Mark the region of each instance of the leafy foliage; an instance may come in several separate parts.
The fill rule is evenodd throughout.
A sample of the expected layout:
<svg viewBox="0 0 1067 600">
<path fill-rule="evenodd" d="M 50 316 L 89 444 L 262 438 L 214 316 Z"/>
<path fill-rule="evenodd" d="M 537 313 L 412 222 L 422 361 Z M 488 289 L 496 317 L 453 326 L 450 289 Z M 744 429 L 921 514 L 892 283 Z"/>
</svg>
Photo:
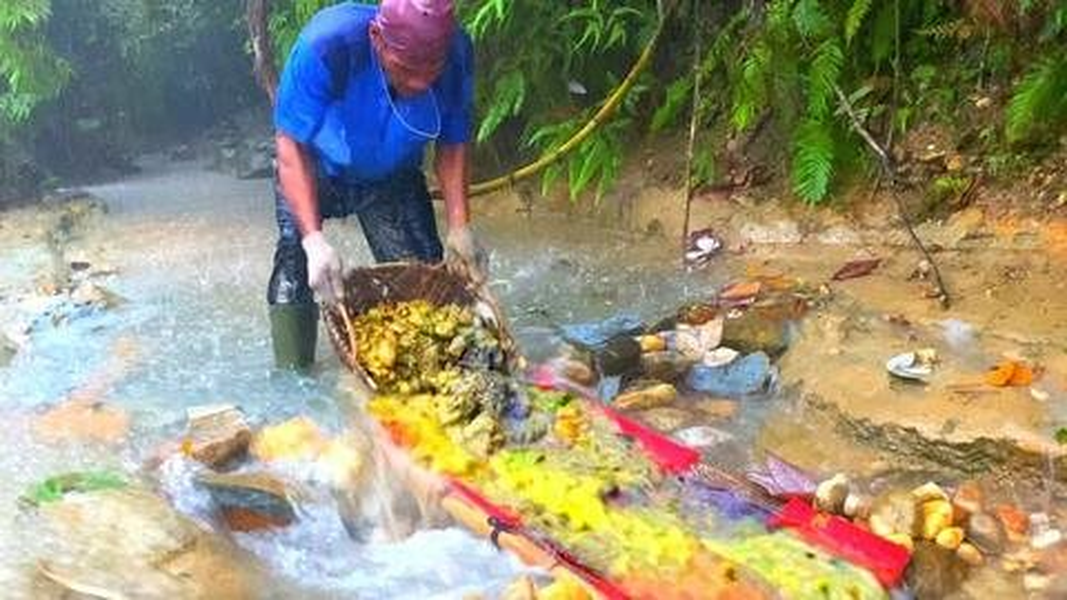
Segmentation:
<svg viewBox="0 0 1067 600">
<path fill-rule="evenodd" d="M 71 74 L 67 64 L 52 52 L 43 33 L 43 26 L 51 15 L 51 4 L 49 0 L 5 0 L 0 6 L 0 119 L 15 123 L 26 121 L 37 104 L 57 95 Z"/>
</svg>

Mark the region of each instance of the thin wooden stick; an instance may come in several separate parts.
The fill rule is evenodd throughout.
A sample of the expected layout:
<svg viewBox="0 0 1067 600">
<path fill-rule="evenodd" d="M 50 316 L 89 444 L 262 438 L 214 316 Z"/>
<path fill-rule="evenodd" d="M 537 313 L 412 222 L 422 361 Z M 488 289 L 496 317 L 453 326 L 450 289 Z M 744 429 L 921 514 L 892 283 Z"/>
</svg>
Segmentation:
<svg viewBox="0 0 1067 600">
<path fill-rule="evenodd" d="M 698 16 L 700 0 L 693 0 L 693 21 L 698 25 L 694 31 L 693 52 L 693 81 L 691 115 L 689 126 L 688 139 L 686 153 L 685 184 L 685 207 L 683 229 L 681 240 L 682 261 L 684 266 L 688 243 L 694 187 L 692 179 L 694 157 L 695 139 L 699 116 L 700 86 L 701 37 L 699 29 L 699 20 Z"/>
<path fill-rule="evenodd" d="M 358 366 L 357 357 L 357 349 L 355 329 L 346 306 L 343 302 L 339 304 L 339 308 L 349 341 L 349 356 L 352 366 Z"/>
<path fill-rule="evenodd" d="M 847 97 L 839 85 L 834 84 L 833 89 L 842 108 L 848 116 L 853 128 L 879 158 L 883 173 L 892 186 L 895 182 L 895 170 L 892 159 L 887 150 L 880 145 L 863 125 Z M 951 306 L 951 299 L 939 269 L 931 254 L 915 231 L 907 216 L 906 209 L 897 194 L 891 194 L 898 210 L 899 216 L 907 232 L 926 260 L 930 263 L 938 293 L 937 297 L 941 306 L 946 309 Z"/>
</svg>

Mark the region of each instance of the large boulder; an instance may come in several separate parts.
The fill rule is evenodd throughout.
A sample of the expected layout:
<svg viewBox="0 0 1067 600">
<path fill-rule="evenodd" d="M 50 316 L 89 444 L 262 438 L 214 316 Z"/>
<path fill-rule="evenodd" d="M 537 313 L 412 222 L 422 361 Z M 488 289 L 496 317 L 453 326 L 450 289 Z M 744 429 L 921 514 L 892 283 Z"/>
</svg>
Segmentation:
<svg viewBox="0 0 1067 600">
<path fill-rule="evenodd" d="M 35 598 L 169 598 L 198 599 L 231 598 L 237 599 L 262 597 L 254 587 L 258 568 L 225 540 L 213 535 L 178 513 L 162 499 L 144 491 L 126 489 L 67 495 L 62 501 L 44 505 L 37 509 L 39 520 L 26 550 L 31 553 L 37 571 L 31 595 Z"/>
</svg>

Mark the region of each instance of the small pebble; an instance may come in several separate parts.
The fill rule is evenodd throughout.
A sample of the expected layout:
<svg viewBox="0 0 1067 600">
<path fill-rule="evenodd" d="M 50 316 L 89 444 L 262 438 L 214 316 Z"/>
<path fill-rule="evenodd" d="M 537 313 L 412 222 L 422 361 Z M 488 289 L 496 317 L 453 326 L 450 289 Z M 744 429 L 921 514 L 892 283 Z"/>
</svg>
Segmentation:
<svg viewBox="0 0 1067 600">
<path fill-rule="evenodd" d="M 916 501 L 920 503 L 925 503 L 934 500 L 949 500 L 948 494 L 939 486 L 933 482 L 928 482 L 912 490 L 911 494 L 915 497 Z"/>
<path fill-rule="evenodd" d="M 1061 531 L 1057 529 L 1048 529 L 1039 534 L 1032 537 L 1031 540 L 1031 546 L 1036 549 L 1046 549 L 1058 543 L 1063 540 L 1063 535 Z"/>
<path fill-rule="evenodd" d="M 949 527 L 939 532 L 935 539 L 937 545 L 950 550 L 955 550 L 959 548 L 963 541 L 964 535 L 963 529 L 958 527 Z"/>
<path fill-rule="evenodd" d="M 846 475 L 838 473 L 831 478 L 820 483 L 817 488 L 815 494 L 815 505 L 819 510 L 833 514 L 842 514 L 845 502 L 849 494 L 850 488 L 850 483 Z"/>
<path fill-rule="evenodd" d="M 971 566 L 980 566 L 984 561 L 984 557 L 980 551 L 973 545 L 964 541 L 956 551 L 959 558 L 965 563 Z"/>
</svg>

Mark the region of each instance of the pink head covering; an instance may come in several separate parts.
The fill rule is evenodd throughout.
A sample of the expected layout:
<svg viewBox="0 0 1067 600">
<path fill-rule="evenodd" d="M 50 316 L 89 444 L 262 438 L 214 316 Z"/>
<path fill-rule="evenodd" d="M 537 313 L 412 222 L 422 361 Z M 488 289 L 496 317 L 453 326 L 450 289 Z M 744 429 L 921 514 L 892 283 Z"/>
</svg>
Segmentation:
<svg viewBox="0 0 1067 600">
<path fill-rule="evenodd" d="M 382 0 L 375 20 L 387 45 L 398 54 L 401 60 L 410 65 L 421 66 L 439 62 L 447 53 L 452 35 L 456 27 L 452 0 Z"/>
</svg>

